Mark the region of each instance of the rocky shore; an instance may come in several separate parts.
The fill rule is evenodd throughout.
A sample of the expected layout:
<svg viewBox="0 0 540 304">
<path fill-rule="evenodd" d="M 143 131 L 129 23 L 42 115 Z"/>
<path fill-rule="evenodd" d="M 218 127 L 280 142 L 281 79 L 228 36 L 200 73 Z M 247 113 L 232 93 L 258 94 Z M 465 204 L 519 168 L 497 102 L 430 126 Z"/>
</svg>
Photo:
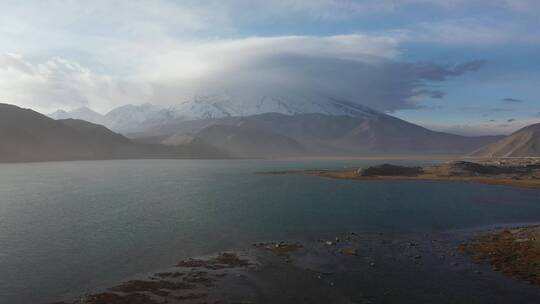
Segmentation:
<svg viewBox="0 0 540 304">
<path fill-rule="evenodd" d="M 182 260 L 172 267 L 155 273 L 143 279 L 129 280 L 117 286 L 87 295 L 78 300 L 58 303 L 116 304 L 201 303 L 442 303 L 540 303 L 540 290 L 531 276 L 515 278 L 505 275 L 511 267 L 507 266 L 507 246 L 500 247 L 489 238 L 487 243 L 483 237 L 476 236 L 483 231 L 462 230 L 427 234 L 390 235 L 380 233 L 348 233 L 316 240 L 265 242 L 255 243 L 248 247 L 200 258 Z M 525 230 L 511 231 L 516 242 L 521 242 Z M 533 255 L 525 254 L 529 262 L 539 263 L 537 251 Z M 498 235 L 499 230 L 489 231 L 490 235 Z M 498 255 L 499 247 L 506 255 Z"/>
<path fill-rule="evenodd" d="M 536 158 L 518 158 L 514 159 L 507 159 L 476 161 L 452 161 L 440 164 L 421 167 L 411 166 L 413 167 L 387 164 L 365 168 L 358 168 L 339 170 L 309 170 L 289 171 L 259 172 L 259 174 L 268 174 L 275 175 L 294 174 L 311 175 L 339 179 L 346 179 L 364 181 L 375 180 L 396 181 L 417 180 L 440 181 L 453 181 L 499 185 L 503 185 L 527 188 L 540 188 L 540 159 Z"/>
<path fill-rule="evenodd" d="M 493 268 L 515 278 L 527 281 L 540 287 L 540 226 L 533 226 L 531 227 L 518 227 L 511 229 L 501 229 L 482 234 L 461 246 L 461 250 L 472 255 L 477 263 L 489 263 Z"/>
</svg>

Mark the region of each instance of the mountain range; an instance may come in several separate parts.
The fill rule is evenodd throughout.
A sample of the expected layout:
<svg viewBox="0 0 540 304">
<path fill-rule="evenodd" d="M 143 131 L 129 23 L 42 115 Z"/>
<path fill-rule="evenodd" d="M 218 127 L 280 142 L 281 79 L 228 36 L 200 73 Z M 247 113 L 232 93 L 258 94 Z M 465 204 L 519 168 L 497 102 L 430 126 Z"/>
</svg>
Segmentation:
<svg viewBox="0 0 540 304">
<path fill-rule="evenodd" d="M 133 142 L 156 145 L 181 146 L 191 142 L 205 143 L 233 157 L 253 157 L 258 158 L 279 157 L 312 156 L 411 155 L 442 154 L 467 155 L 473 152 L 482 154 L 484 147 L 508 141 L 504 136 L 463 136 L 433 131 L 356 103 L 324 96 L 274 95 L 255 96 L 248 99 L 223 92 L 219 94 L 198 95 L 189 100 L 174 105 L 160 106 L 151 104 L 133 105 L 124 105 L 102 115 L 88 108 L 80 108 L 69 112 L 59 111 L 48 115 L 54 119 L 76 118 L 103 125 L 130 138 Z M 509 145 L 515 146 L 517 142 L 513 141 Z M 534 143 L 525 146 L 535 147 Z M 523 155 L 530 153 L 523 150 Z"/>
<path fill-rule="evenodd" d="M 0 162 L 75 160 L 106 159 L 153 158 L 208 158 L 225 157 L 226 155 L 213 147 L 197 139 L 174 146 L 168 146 L 157 144 L 144 144 L 135 142 L 100 125 L 77 119 L 66 119 L 54 120 L 32 110 L 20 108 L 16 106 L 7 104 L 0 104 Z"/>
<path fill-rule="evenodd" d="M 252 100 L 240 95 L 234 96 L 229 93 L 207 95 L 197 95 L 188 101 L 184 101 L 174 105 L 160 106 L 147 103 L 140 105 L 124 105 L 113 109 L 104 115 L 85 107 L 80 108 L 70 111 L 59 110 L 47 115 L 54 119 L 63 119 L 70 118 L 86 120 L 90 122 L 103 125 L 115 131 L 123 133 L 131 133 L 143 131 L 156 126 L 200 119 L 217 119 L 227 117 L 241 117 L 269 113 L 278 113 L 286 115 L 293 115 L 315 113 L 336 116 L 346 116 L 367 118 L 379 115 L 376 111 L 356 103 L 338 99 L 316 95 L 310 97 L 295 95 L 255 96 Z"/>
<path fill-rule="evenodd" d="M 497 141 L 502 136 L 488 136 L 472 137 L 462 136 L 433 131 L 391 116 L 373 111 L 363 116 L 330 115 L 313 113 L 309 114 L 287 115 L 276 113 L 269 113 L 240 117 L 231 117 L 193 120 L 161 125 L 142 132 L 129 134 L 134 140 L 157 143 L 174 144 L 173 138 L 195 136 L 235 156 L 241 157 L 304 156 L 400 155 L 443 154 L 462 154 L 469 153 L 487 144 Z"/>
<path fill-rule="evenodd" d="M 115 131 L 124 133 L 144 130 L 157 124 L 170 123 L 179 120 L 183 120 L 181 116 L 177 114 L 173 108 L 167 108 L 149 104 L 135 105 L 127 105 L 118 107 L 103 115 L 94 111 L 86 106 L 69 111 L 59 110 L 53 113 L 47 115 L 54 119 L 65 119 L 70 118 L 83 120 L 97 124 L 101 124 Z"/>
</svg>

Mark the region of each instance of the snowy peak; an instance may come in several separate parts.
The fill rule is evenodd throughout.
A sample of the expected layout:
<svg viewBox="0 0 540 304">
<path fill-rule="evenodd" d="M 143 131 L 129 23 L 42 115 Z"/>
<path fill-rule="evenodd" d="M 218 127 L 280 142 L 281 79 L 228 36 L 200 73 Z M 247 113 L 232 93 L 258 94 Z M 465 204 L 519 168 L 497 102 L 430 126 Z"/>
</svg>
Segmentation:
<svg viewBox="0 0 540 304">
<path fill-rule="evenodd" d="M 218 93 L 196 95 L 189 100 L 168 106 L 163 106 L 151 104 L 134 105 L 128 104 L 114 109 L 104 115 L 95 112 L 87 108 L 81 108 L 68 112 L 60 110 L 48 116 L 57 119 L 75 118 L 105 125 L 115 131 L 125 133 L 138 132 L 150 127 L 175 123 L 179 121 L 256 115 L 267 113 L 276 113 L 288 115 L 309 114 L 317 113 L 335 116 L 348 116 L 369 119 L 376 119 L 383 114 L 354 102 L 347 101 L 315 94 L 308 95 L 292 94 L 281 94 L 250 96 L 243 94 L 235 94 L 225 91 Z"/>
<path fill-rule="evenodd" d="M 70 119 L 68 118 L 84 120 L 90 122 L 98 124 L 102 122 L 103 116 L 87 107 L 82 107 L 69 111 L 59 110 L 55 112 L 48 115 L 50 117 L 57 120 L 62 119 Z"/>
<path fill-rule="evenodd" d="M 58 110 L 52 113 L 46 115 L 51 118 L 56 120 L 63 119 L 68 119 L 70 115 L 69 113 L 63 110 Z"/>
<path fill-rule="evenodd" d="M 120 132 L 132 132 L 139 131 L 151 126 L 170 123 L 183 118 L 182 114 L 173 108 L 163 107 L 147 103 L 140 105 L 126 105 L 113 109 L 104 116 L 103 122 L 107 127 Z"/>
<path fill-rule="evenodd" d="M 223 95 L 195 95 L 192 100 L 182 102 L 179 104 L 172 107 L 176 112 L 181 113 L 185 116 L 198 119 L 203 118 L 216 118 L 234 116 L 238 116 L 238 109 L 233 105 L 234 103 L 230 95 L 227 94 Z"/>
<path fill-rule="evenodd" d="M 246 116 L 267 113 L 277 113 L 290 115 L 317 113 L 331 115 L 343 115 L 368 118 L 380 115 L 381 113 L 356 103 L 335 98 L 317 95 L 290 95 L 280 94 L 249 97 L 240 95 L 236 96 L 228 92 L 220 94 L 206 95 L 197 95 L 192 100 L 184 102 L 175 107 L 176 111 L 183 114 L 184 117 L 201 118 L 217 118 L 233 116 Z"/>
<path fill-rule="evenodd" d="M 91 122 L 100 122 L 104 116 L 99 113 L 98 113 L 87 107 L 81 107 L 70 112 L 70 115 L 74 117 L 71 118 L 74 118 L 84 120 Z"/>
</svg>

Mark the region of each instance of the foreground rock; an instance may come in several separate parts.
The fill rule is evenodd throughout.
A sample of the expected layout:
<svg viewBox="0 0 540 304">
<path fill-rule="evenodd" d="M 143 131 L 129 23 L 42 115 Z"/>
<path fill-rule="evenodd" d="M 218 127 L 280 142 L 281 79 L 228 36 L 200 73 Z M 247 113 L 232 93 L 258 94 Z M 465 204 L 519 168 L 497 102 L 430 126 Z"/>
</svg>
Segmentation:
<svg viewBox="0 0 540 304">
<path fill-rule="evenodd" d="M 461 249 L 466 252 L 474 255 L 475 260 L 480 263 L 486 262 L 492 265 L 494 270 L 501 271 L 510 276 L 527 281 L 540 287 L 540 226 L 534 226 L 511 229 L 504 229 L 493 232 L 482 234 L 472 241 L 463 245 Z"/>
<path fill-rule="evenodd" d="M 180 261 L 177 265 L 142 279 L 134 279 L 109 289 L 89 295 L 76 303 L 99 304 L 139 303 L 143 304 L 170 303 L 372 303 L 540 303 L 540 288 L 523 281 L 513 279 L 494 270 L 488 264 L 477 264 L 470 254 L 459 249 L 461 244 L 470 239 L 471 231 L 449 233 L 398 235 L 390 235 L 379 233 L 348 233 L 304 242 L 290 241 L 256 243 L 248 248 L 207 257 Z"/>
</svg>

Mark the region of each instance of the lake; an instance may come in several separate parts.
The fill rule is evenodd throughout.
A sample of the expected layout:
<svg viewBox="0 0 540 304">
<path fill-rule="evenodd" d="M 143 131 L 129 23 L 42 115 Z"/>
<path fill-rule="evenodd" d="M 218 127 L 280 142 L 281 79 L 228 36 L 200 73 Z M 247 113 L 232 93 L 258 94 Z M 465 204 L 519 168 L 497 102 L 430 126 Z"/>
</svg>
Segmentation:
<svg viewBox="0 0 540 304">
<path fill-rule="evenodd" d="M 516 222 L 536 222 L 540 220 L 540 190 L 535 190 L 475 184 L 419 181 L 401 182 L 331 180 L 313 176 L 276 175 L 258 175 L 253 172 L 312 168 L 333 169 L 382 163 L 374 160 L 314 160 L 292 161 L 262 160 L 127 160 L 123 161 L 101 161 L 0 164 L 0 303 L 44 303 L 66 299 L 174 264 L 180 259 L 248 245 L 254 241 L 316 238 L 322 235 L 350 231 L 387 232 L 398 233 L 447 230 Z M 390 161 L 405 164 L 425 164 L 431 161 Z"/>
</svg>

